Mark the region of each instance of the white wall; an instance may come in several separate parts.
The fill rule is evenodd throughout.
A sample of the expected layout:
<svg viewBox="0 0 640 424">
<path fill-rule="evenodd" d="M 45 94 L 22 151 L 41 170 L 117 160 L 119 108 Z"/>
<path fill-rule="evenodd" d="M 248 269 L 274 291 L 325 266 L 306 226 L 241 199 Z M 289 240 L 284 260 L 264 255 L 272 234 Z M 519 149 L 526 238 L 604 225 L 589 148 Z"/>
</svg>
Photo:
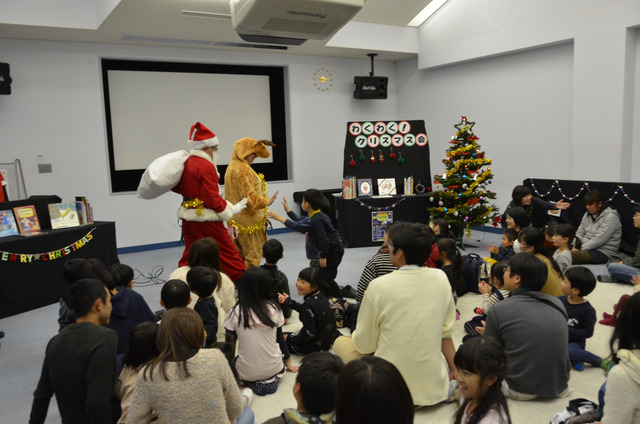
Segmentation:
<svg viewBox="0 0 640 424">
<path fill-rule="evenodd" d="M 640 171 L 632 166 L 640 157 L 640 54 L 637 28 L 640 24 L 640 0 L 568 0 L 559 2 L 552 0 L 457 0 L 449 2 L 419 29 L 419 60 L 400 64 L 398 71 L 398 113 L 403 116 L 413 109 L 438 126 L 428 125 L 433 158 L 443 157 L 450 137 L 454 131 L 451 126 L 462 114 L 479 123 L 475 127 L 482 146 L 494 163 L 494 188 L 499 197 L 498 206 L 504 207 L 510 198 L 511 187 L 528 177 L 612 181 L 639 181 Z M 443 167 L 434 160 L 433 173 L 441 172 Z"/>
<path fill-rule="evenodd" d="M 71 200 L 77 195 L 86 195 L 93 206 L 96 220 L 116 221 L 118 247 L 126 247 L 178 240 L 180 232 L 175 214 L 181 200 L 178 195 L 171 193 L 150 201 L 138 200 L 134 194 L 110 195 L 100 63 L 102 57 L 113 58 L 288 66 L 288 92 L 290 181 L 269 183 L 271 192 L 277 191 L 291 199 L 293 192 L 311 188 L 335 188 L 341 185 L 343 152 L 347 120 L 396 119 L 395 69 L 390 62 L 377 63 L 377 74 L 390 76 L 389 98 L 385 101 L 359 101 L 353 99 L 353 75 L 367 75 L 369 68 L 369 59 L 353 60 L 257 53 L 244 53 L 198 50 L 26 41 L 0 39 L 1 60 L 11 64 L 12 96 L 0 96 L 0 164 L 20 159 L 23 166 L 28 194 L 58 194 L 63 200 Z M 320 68 L 328 69 L 333 75 L 333 87 L 327 92 L 318 91 L 314 85 L 313 74 Z M 37 174 L 37 155 L 43 155 L 45 163 L 52 163 L 53 174 Z M 282 210 L 278 202 L 275 210 Z"/>
<path fill-rule="evenodd" d="M 288 66 L 288 115 L 291 180 L 269 185 L 287 196 L 310 187 L 331 188 L 340 186 L 346 121 L 352 120 L 425 119 L 430 139 L 433 173 L 442 173 L 441 160 L 461 114 L 477 122 L 475 129 L 485 153 L 493 160 L 494 182 L 490 188 L 498 193 L 497 206 L 506 206 L 513 186 L 527 177 L 640 182 L 640 138 L 640 0 L 482 0 L 458 0 L 449 2 L 419 30 L 418 57 L 395 64 L 377 61 L 376 74 L 390 76 L 389 99 L 385 101 L 353 101 L 353 75 L 366 75 L 369 69 L 368 57 L 362 60 L 295 56 L 276 53 L 255 53 L 23 41 L 0 39 L 1 61 L 11 63 L 13 95 L 0 97 L 0 162 L 22 161 L 29 194 L 57 194 L 66 199 L 85 194 L 94 205 L 97 220 L 116 220 L 120 247 L 175 241 L 180 236 L 174 213 L 180 199 L 171 193 L 153 201 L 139 201 L 133 194 L 109 195 L 104 118 L 99 63 L 100 57 Z M 321 93 L 313 86 L 313 73 L 322 66 L 332 71 L 334 82 L 330 91 Z M 37 174 L 37 154 L 53 165 L 53 174 Z"/>
</svg>

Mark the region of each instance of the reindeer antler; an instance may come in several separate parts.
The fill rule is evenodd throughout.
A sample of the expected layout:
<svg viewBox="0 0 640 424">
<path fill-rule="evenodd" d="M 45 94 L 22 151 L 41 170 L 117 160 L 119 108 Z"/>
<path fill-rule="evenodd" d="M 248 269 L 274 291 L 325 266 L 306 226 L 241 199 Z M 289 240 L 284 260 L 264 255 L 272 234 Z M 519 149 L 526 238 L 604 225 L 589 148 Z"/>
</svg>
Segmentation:
<svg viewBox="0 0 640 424">
<path fill-rule="evenodd" d="M 275 147 L 276 145 L 276 144 L 269 140 L 259 140 L 258 143 L 261 144 L 268 146 Z"/>
</svg>

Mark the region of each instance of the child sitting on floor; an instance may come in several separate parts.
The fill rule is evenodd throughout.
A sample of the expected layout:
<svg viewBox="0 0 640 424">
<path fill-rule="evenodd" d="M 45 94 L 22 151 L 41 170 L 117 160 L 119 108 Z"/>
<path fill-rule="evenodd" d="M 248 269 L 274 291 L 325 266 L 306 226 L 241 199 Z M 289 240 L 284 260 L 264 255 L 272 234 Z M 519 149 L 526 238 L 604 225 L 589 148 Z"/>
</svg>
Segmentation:
<svg viewBox="0 0 640 424">
<path fill-rule="evenodd" d="M 266 263 L 260 266 L 271 274 L 271 298 L 274 302 L 278 302 L 278 293 L 285 293 L 289 296 L 290 292 L 287 276 L 279 270 L 277 264 L 279 260 L 283 258 L 283 247 L 280 241 L 273 239 L 269 239 L 263 246 L 263 256 Z M 290 306 L 285 305 L 281 305 L 285 321 L 285 325 L 289 323 L 287 319 L 291 317 L 292 310 Z"/>
<path fill-rule="evenodd" d="M 586 362 L 595 367 L 599 367 L 607 371 L 611 368 L 612 363 L 585 350 L 586 340 L 593 335 L 596 318 L 595 310 L 584 297 L 593 291 L 596 285 L 596 279 L 592 272 L 586 267 L 578 266 L 567 269 L 562 284 L 562 291 L 564 295 L 558 298 L 563 304 L 568 315 L 569 337 L 569 357 L 575 369 L 583 372 L 583 363 Z"/>
<path fill-rule="evenodd" d="M 494 304 L 510 296 L 510 292 L 504 288 L 504 272 L 508 265 L 507 262 L 500 261 L 493 264 L 491 268 L 490 275 L 491 286 L 482 280 L 478 285 L 479 292 L 483 295 L 482 303 L 482 307 L 477 307 L 474 311 L 479 315 L 464 324 L 464 329 L 469 336 L 477 336 L 481 335 L 476 330 L 476 326 L 483 326 L 482 321 L 486 321 L 486 314 Z"/>
<path fill-rule="evenodd" d="M 286 344 L 290 351 L 300 355 L 308 354 L 312 352 L 325 351 L 330 350 L 337 333 L 336 319 L 326 296 L 329 288 L 322 279 L 322 274 L 318 269 L 306 268 L 299 273 L 296 283 L 298 294 L 304 296 L 304 303 L 300 304 L 294 301 L 285 293 L 280 293 L 279 302 L 288 304 L 295 310 L 299 312 L 299 318 L 303 325 L 301 329 L 289 335 L 286 339 Z"/>
<path fill-rule="evenodd" d="M 328 352 L 314 352 L 302 358 L 298 373 L 293 388 L 293 394 L 297 403 L 297 408 L 286 408 L 280 416 L 268 420 L 263 424 L 281 424 L 296 423 L 321 424 L 325 423 L 330 424 L 334 422 L 335 396 L 338 376 L 344 365 L 343 361 L 338 357 Z"/>
<path fill-rule="evenodd" d="M 570 224 L 557 224 L 555 227 L 555 232 L 552 240 L 554 245 L 557 248 L 553 254 L 553 258 L 558 264 L 563 274 L 572 266 L 571 247 L 572 249 L 575 235 L 575 230 Z"/>
<path fill-rule="evenodd" d="M 192 292 L 199 296 L 193 309 L 198 313 L 202 319 L 206 333 L 206 338 L 205 347 L 210 348 L 214 346 L 217 340 L 218 324 L 218 309 L 214 298 L 213 293 L 220 281 L 220 276 L 218 272 L 211 268 L 201 266 L 197 266 L 188 270 L 187 277 L 187 281 Z"/>
<path fill-rule="evenodd" d="M 238 302 L 226 315 L 224 323 L 227 334 L 227 340 L 230 341 L 236 336 L 238 341 L 238 353 L 235 366 L 239 379 L 244 386 L 252 389 L 255 394 L 260 396 L 275 393 L 286 368 L 297 373 L 297 367 L 292 367 L 290 356 L 279 328 L 284 324 L 284 317 L 280 308 L 275 302 L 270 299 L 270 275 L 267 271 L 259 267 L 253 267 L 248 269 L 238 281 Z"/>
<path fill-rule="evenodd" d="M 510 424 L 511 420 L 506 399 L 501 389 L 504 379 L 508 372 L 507 356 L 503 348 L 491 338 L 477 337 L 462 344 L 454 356 L 454 363 L 456 367 L 456 378 L 461 397 L 461 404 L 454 417 L 454 424 L 471 423 L 493 423 Z"/>
<path fill-rule="evenodd" d="M 439 260 L 441 264 L 440 269 L 446 274 L 451 286 L 454 302 L 457 303 L 457 296 L 456 291 L 462 283 L 462 258 L 456 246 L 456 240 L 449 238 L 442 238 L 437 241 L 437 246 L 439 253 Z"/>
<path fill-rule="evenodd" d="M 501 246 L 489 245 L 488 249 L 491 255 L 491 259 L 494 261 L 508 261 L 515 253 L 513 246 L 518 234 L 515 230 L 506 228 L 503 232 L 501 239 Z"/>
</svg>

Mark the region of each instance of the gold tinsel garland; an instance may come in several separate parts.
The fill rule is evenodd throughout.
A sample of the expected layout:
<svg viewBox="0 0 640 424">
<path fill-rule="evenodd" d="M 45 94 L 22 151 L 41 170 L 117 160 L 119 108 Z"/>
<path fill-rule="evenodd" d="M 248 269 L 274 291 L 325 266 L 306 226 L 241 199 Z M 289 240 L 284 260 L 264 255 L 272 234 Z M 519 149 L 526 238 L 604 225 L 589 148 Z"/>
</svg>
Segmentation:
<svg viewBox="0 0 640 424">
<path fill-rule="evenodd" d="M 447 152 L 447 157 L 457 156 L 460 153 L 468 152 L 472 150 L 474 150 L 478 148 L 477 144 L 474 140 L 472 143 L 465 147 L 460 148 Z"/>
<path fill-rule="evenodd" d="M 230 227 L 236 227 L 239 233 L 244 234 L 252 234 L 255 232 L 264 228 L 268 220 L 268 210 L 266 206 L 263 210 L 263 215 L 262 219 L 255 224 L 251 226 L 243 226 L 238 223 L 233 219 L 229 219 L 227 222 Z M 261 184 L 262 195 L 266 196 L 268 192 L 268 186 L 262 173 L 258 173 L 258 177 L 260 178 Z"/>
<path fill-rule="evenodd" d="M 196 199 L 185 201 L 183 201 L 180 205 L 186 209 L 196 209 L 196 215 L 200 215 L 204 214 L 204 203 L 201 199 L 197 198 Z"/>
<path fill-rule="evenodd" d="M 469 164 L 476 164 L 481 166 L 487 164 L 489 165 L 493 162 L 489 159 L 484 158 L 480 159 L 471 159 L 461 160 L 455 164 L 455 166 L 445 174 L 446 178 L 450 178 L 451 176 L 455 175 L 461 166 Z"/>
</svg>

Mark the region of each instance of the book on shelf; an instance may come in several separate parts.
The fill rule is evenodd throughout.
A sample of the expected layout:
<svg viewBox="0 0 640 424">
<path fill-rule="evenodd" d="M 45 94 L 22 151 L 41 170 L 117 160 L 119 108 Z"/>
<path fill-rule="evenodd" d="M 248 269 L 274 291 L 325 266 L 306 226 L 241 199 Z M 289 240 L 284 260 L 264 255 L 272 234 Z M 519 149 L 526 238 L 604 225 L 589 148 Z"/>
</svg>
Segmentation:
<svg viewBox="0 0 640 424">
<path fill-rule="evenodd" d="M 38 219 L 34 205 L 27 205 L 25 206 L 14 207 L 13 209 L 20 233 L 20 234 L 25 235 L 36 233 L 38 233 L 42 230 Z"/>
<path fill-rule="evenodd" d="M 378 188 L 378 194 L 382 196 L 393 195 L 397 195 L 396 189 L 396 185 L 395 178 L 377 178 Z"/>
<path fill-rule="evenodd" d="M 414 193 L 414 181 L 412 176 L 404 178 L 404 195 L 413 195 Z"/>
<path fill-rule="evenodd" d="M 81 224 L 76 202 L 70 203 L 54 203 L 48 205 L 52 229 L 65 228 L 80 226 Z"/>
<path fill-rule="evenodd" d="M 19 229 L 14 216 L 13 211 L 9 209 L 10 210 L 0 210 L 0 237 L 2 237 L 19 234 Z"/>
<path fill-rule="evenodd" d="M 342 188 L 342 195 L 344 199 L 352 199 L 356 197 L 356 178 L 348 176 L 343 179 Z"/>
<path fill-rule="evenodd" d="M 79 222 L 80 220 L 80 225 L 84 225 L 93 223 L 92 208 L 87 200 L 85 196 L 76 196 L 75 200 L 76 208 L 78 212 Z"/>
<path fill-rule="evenodd" d="M 358 179 L 357 182 L 357 187 L 358 197 L 371 196 L 373 195 L 373 191 L 372 180 L 371 178 L 367 178 L 363 179 Z"/>
</svg>

